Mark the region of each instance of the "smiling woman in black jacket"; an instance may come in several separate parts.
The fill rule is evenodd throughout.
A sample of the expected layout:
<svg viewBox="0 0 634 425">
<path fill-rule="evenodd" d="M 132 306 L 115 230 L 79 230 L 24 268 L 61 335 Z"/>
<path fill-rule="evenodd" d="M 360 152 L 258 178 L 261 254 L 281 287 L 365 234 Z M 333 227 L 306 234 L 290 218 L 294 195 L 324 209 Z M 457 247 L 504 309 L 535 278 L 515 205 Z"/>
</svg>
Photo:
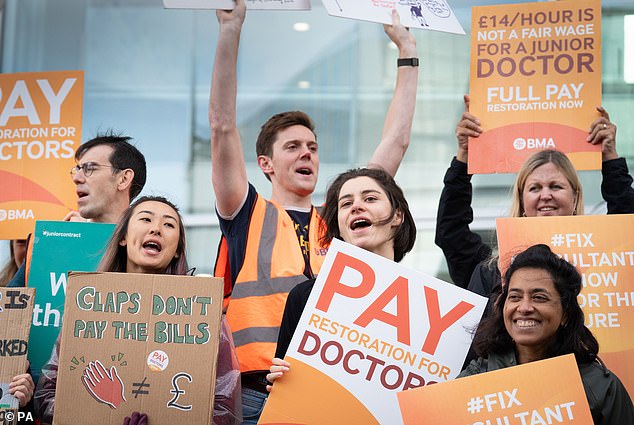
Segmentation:
<svg viewBox="0 0 634 425">
<path fill-rule="evenodd" d="M 608 370 L 598 357 L 599 344 L 591 332 L 584 324 L 584 316 L 577 299 L 582 287 L 582 277 L 571 264 L 557 256 L 545 245 L 534 245 L 515 257 L 504 277 L 504 284 L 496 296 L 490 315 L 481 322 L 473 344 L 476 352 L 480 357 L 472 362 L 458 377 L 468 376 L 567 354 L 574 354 L 595 425 L 611 425 L 634 424 L 634 410 L 631 399 L 618 377 Z"/>
</svg>

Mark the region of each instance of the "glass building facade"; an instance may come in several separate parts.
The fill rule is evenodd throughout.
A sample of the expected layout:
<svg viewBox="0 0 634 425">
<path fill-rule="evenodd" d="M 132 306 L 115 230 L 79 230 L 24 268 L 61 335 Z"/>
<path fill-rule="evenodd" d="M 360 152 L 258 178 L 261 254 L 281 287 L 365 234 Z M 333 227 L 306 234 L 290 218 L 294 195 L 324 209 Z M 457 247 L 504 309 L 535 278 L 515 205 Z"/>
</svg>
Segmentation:
<svg viewBox="0 0 634 425">
<path fill-rule="evenodd" d="M 0 0 L 1 22 L 1 68 L 3 73 L 79 69 L 85 71 L 85 87 L 82 141 L 94 137 L 99 131 L 113 130 L 133 137 L 148 161 L 148 182 L 143 193 L 168 196 L 184 211 L 190 263 L 201 272 L 211 273 L 220 232 L 214 210 L 207 105 L 218 26 L 214 11 L 164 10 L 160 0 Z M 378 141 L 395 82 L 397 53 L 379 24 L 330 17 L 318 0 L 312 0 L 312 11 L 248 11 L 242 34 L 238 67 L 238 121 L 250 179 L 263 195 L 270 195 L 270 183 L 263 177 L 255 161 L 255 140 L 261 124 L 276 112 L 298 109 L 308 112 L 316 122 L 321 161 L 320 180 L 313 201 L 321 203 L 327 183 L 340 171 L 367 163 Z M 462 96 L 469 91 L 469 44 L 471 5 L 509 3 L 504 1 L 453 0 L 449 2 L 468 35 L 464 36 L 414 29 L 421 63 L 418 98 L 410 148 L 396 177 L 407 196 L 419 230 L 415 248 L 402 262 L 416 269 L 448 279 L 443 254 L 433 243 L 436 211 L 445 171 L 456 150 L 455 126 L 463 110 Z M 618 127 L 617 150 L 631 162 L 634 155 L 634 77 L 627 77 L 626 70 L 634 68 L 634 40 L 627 40 L 625 34 L 634 37 L 634 3 L 630 0 L 604 0 L 602 14 L 603 102 Z M 510 205 L 509 189 L 514 175 L 474 176 L 474 229 L 482 233 L 486 241 L 494 242 L 494 217 L 507 215 Z M 597 172 L 581 172 L 587 213 L 600 213 L 605 210 L 599 188 L 601 175 Z M 305 31 L 297 31 L 293 24 L 304 22 Z"/>
</svg>

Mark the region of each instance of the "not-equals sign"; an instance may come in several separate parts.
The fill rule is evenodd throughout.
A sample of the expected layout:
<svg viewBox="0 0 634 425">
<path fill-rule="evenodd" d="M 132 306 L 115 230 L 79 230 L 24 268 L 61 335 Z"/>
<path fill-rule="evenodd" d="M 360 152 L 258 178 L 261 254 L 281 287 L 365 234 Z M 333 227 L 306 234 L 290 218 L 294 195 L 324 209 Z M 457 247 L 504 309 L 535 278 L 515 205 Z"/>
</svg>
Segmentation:
<svg viewBox="0 0 634 425">
<path fill-rule="evenodd" d="M 143 381 L 139 383 L 135 383 L 131 384 L 135 387 L 138 387 L 138 389 L 134 389 L 132 390 L 132 394 L 134 394 L 135 398 L 137 398 L 139 394 L 144 395 L 145 395 L 149 394 L 149 390 L 143 390 L 142 388 L 146 387 L 149 389 L 150 385 L 146 383 L 147 377 L 144 377 Z"/>
</svg>

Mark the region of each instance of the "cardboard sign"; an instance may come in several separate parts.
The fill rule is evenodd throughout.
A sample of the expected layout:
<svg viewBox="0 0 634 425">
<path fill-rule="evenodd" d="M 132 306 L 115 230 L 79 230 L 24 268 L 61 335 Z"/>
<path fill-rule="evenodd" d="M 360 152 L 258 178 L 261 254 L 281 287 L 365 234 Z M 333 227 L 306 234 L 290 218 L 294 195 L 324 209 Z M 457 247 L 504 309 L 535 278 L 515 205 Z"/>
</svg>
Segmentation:
<svg viewBox="0 0 634 425">
<path fill-rule="evenodd" d="M 397 393 L 405 425 L 420 424 L 423 417 L 425 423 L 454 425 L 475 424 L 496 424 L 515 425 L 560 423 L 582 425 L 592 424 L 593 422 L 579 372 L 573 354 L 567 355 L 498 370 L 459 379 L 453 381 Z"/>
<path fill-rule="evenodd" d="M 163 6 L 166 8 L 189 9 L 215 9 L 232 10 L 235 6 L 234 0 L 163 0 Z M 311 10 L 310 0 L 246 0 L 247 9 L 273 10 L 277 9 L 282 10 Z"/>
<path fill-rule="evenodd" d="M 440 31 L 458 34 L 466 34 L 448 3 L 444 0 L 321 0 L 329 15 L 380 23 L 391 24 L 391 13 L 392 9 L 397 9 L 402 24 L 409 28 L 416 28 Z"/>
<path fill-rule="evenodd" d="M 476 7 L 472 8 L 470 112 L 480 119 L 484 132 L 477 138 L 469 139 L 469 173 L 503 173 L 516 172 L 529 156 L 540 150 L 550 148 L 565 152 L 578 169 L 601 169 L 601 145 L 593 146 L 586 142 L 590 125 L 599 115 L 595 108 L 601 104 L 601 0 L 565 0 L 558 1 Z"/>
<path fill-rule="evenodd" d="M 634 394 L 634 337 L 634 259 L 634 214 L 620 215 L 520 218 L 497 218 L 497 230 L 501 269 L 506 270 L 513 255 L 535 244 L 542 243 L 550 246 L 552 250 L 574 265 L 582 275 L 583 288 L 579 297 L 579 302 L 585 314 L 585 322 L 599 342 L 601 359 L 621 380 L 630 394 Z"/>
<path fill-rule="evenodd" d="M 83 71 L 59 71 L 30 73 L 0 74 L 0 178 L 3 188 L 0 194 L 0 239 L 25 239 L 32 231 L 37 219 L 57 219 L 64 216 L 77 205 L 75 188 L 68 173 L 74 164 L 74 152 L 81 142 L 82 104 L 83 98 Z"/>
<path fill-rule="evenodd" d="M 29 335 L 35 290 L 28 288 L 0 288 L 0 413 L 4 423 L 13 423 L 12 417 L 17 415 L 16 411 L 19 407 L 19 402 L 17 398 L 9 393 L 9 384 L 14 376 L 25 373 L 27 369 L 27 355 Z"/>
<path fill-rule="evenodd" d="M 114 230 L 115 224 L 50 221 L 37 221 L 32 240 L 33 244 L 28 286 L 38 289 L 34 307 L 30 343 L 29 358 L 34 379 L 39 377 L 41 368 L 48 359 L 62 324 L 68 271 L 95 271 L 103 255 L 106 246 Z"/>
<path fill-rule="evenodd" d="M 121 425 L 125 416 L 134 411 L 146 412 L 150 424 L 212 424 L 216 366 L 219 340 L 222 299 L 222 280 L 218 278 L 164 275 L 113 273 L 71 273 L 69 277 L 60 350 L 59 374 L 56 388 L 64 388 L 56 393 L 54 425 L 75 425 L 81 423 Z"/>
<path fill-rule="evenodd" d="M 292 365 L 290 371 L 275 383 L 260 420 L 259 424 L 299 423 L 361 424 L 384 423 L 396 424 L 400 422 L 396 392 L 451 379 L 459 373 L 471 342 L 471 330 L 476 327 L 486 304 L 485 298 L 421 273 L 409 269 L 385 258 L 338 240 L 333 240 L 289 347 L 286 358 Z"/>
</svg>

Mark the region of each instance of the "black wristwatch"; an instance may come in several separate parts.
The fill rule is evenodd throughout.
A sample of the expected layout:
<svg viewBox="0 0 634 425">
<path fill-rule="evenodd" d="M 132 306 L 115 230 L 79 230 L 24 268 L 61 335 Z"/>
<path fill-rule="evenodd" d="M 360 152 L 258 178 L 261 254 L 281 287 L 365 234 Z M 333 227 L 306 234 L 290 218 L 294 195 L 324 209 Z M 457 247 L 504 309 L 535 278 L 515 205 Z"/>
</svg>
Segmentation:
<svg viewBox="0 0 634 425">
<path fill-rule="evenodd" d="M 397 59 L 397 67 L 406 66 L 418 67 L 419 65 L 419 60 L 416 56 L 411 58 L 401 58 Z"/>
</svg>

